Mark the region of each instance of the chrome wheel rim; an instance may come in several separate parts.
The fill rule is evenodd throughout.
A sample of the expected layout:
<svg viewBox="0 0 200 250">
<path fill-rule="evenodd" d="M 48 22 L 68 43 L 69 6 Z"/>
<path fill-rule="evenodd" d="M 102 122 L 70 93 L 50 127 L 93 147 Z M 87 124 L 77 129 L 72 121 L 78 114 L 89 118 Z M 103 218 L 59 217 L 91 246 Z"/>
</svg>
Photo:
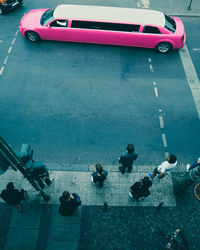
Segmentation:
<svg viewBox="0 0 200 250">
<path fill-rule="evenodd" d="M 163 43 L 159 45 L 158 49 L 161 53 L 165 53 L 170 50 L 170 45 L 166 43 Z"/>
<path fill-rule="evenodd" d="M 36 35 L 32 32 L 28 32 L 27 36 L 29 40 L 33 42 L 37 41 L 37 39 Z"/>
</svg>

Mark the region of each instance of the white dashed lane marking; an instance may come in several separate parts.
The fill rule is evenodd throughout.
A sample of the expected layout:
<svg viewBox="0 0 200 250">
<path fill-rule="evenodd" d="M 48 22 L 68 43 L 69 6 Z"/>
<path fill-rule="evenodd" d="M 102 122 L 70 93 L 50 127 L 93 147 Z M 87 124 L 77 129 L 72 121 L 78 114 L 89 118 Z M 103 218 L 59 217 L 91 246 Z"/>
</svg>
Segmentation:
<svg viewBox="0 0 200 250">
<path fill-rule="evenodd" d="M 12 50 L 12 46 L 10 46 L 8 52 L 8 54 L 10 54 Z"/>
<path fill-rule="evenodd" d="M 167 142 L 166 135 L 164 134 L 162 134 L 163 146 L 166 147 L 167 147 Z"/>
<path fill-rule="evenodd" d="M 4 66 L 2 66 L 0 70 L 0 75 L 2 75 L 4 70 Z"/>
<path fill-rule="evenodd" d="M 155 98 L 156 97 L 158 97 L 158 91 L 157 87 L 154 87 Z"/>
<path fill-rule="evenodd" d="M 7 55 L 4 61 L 4 66 L 6 64 L 8 60 L 8 56 Z"/>
<path fill-rule="evenodd" d="M 159 116 L 160 128 L 164 128 L 164 125 L 163 116 Z"/>
</svg>

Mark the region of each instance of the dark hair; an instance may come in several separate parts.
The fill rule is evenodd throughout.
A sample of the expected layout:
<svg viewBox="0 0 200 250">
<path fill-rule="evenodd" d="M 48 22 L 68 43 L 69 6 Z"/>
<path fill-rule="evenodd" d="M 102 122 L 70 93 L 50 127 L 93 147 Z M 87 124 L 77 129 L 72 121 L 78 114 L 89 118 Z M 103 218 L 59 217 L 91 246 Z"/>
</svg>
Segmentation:
<svg viewBox="0 0 200 250">
<path fill-rule="evenodd" d="M 98 162 L 95 166 L 96 169 L 99 174 L 101 175 L 103 171 L 103 168 L 101 164 L 99 163 Z"/>
<path fill-rule="evenodd" d="M 152 186 L 152 182 L 150 181 L 149 177 L 146 176 L 142 178 L 142 184 L 146 187 L 151 187 Z"/>
<path fill-rule="evenodd" d="M 14 190 L 14 186 L 13 182 L 9 182 L 7 185 L 7 190 L 9 191 Z"/>
<path fill-rule="evenodd" d="M 172 154 L 169 154 L 168 158 L 167 156 L 167 161 L 172 164 L 174 164 L 177 160 L 176 156 Z"/>
<path fill-rule="evenodd" d="M 68 191 L 64 191 L 62 195 L 62 197 L 66 200 L 68 200 L 70 196 L 70 193 Z"/>
<path fill-rule="evenodd" d="M 128 144 L 127 149 L 128 153 L 133 153 L 134 152 L 134 148 L 133 144 Z"/>
</svg>

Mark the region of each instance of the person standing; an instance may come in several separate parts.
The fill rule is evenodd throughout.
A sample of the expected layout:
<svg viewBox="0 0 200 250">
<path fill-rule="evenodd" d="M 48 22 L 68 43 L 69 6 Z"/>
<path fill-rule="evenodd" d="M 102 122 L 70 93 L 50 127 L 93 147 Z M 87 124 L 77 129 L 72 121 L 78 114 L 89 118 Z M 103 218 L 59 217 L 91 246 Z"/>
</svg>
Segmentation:
<svg viewBox="0 0 200 250">
<path fill-rule="evenodd" d="M 7 185 L 6 189 L 2 191 L 0 195 L 3 200 L 9 205 L 15 206 L 18 210 L 20 212 L 24 211 L 23 210 L 23 207 L 21 203 L 21 201 L 27 199 L 27 191 L 26 191 L 23 189 L 22 188 L 20 192 L 18 189 L 15 189 L 13 182 L 9 182 Z"/>
<path fill-rule="evenodd" d="M 123 164 L 121 165 L 123 166 L 119 166 L 119 169 L 122 174 L 124 174 L 126 169 L 127 168 L 128 168 L 128 172 L 130 173 L 132 169 L 133 162 L 137 159 L 138 155 L 138 154 L 134 152 L 135 150 L 133 144 L 128 144 L 127 149 L 128 150 L 124 153 L 123 153 L 119 159 L 119 163 Z"/>
<path fill-rule="evenodd" d="M 59 207 L 59 213 L 60 213 L 64 216 L 69 216 L 78 211 L 78 206 L 82 205 L 81 204 L 81 201 L 79 195 L 75 193 L 70 194 L 68 191 L 64 191 L 62 195 L 62 196 L 59 197 L 59 200 L 61 204 Z"/>
<path fill-rule="evenodd" d="M 167 161 L 162 162 L 158 167 L 154 168 L 153 173 L 149 173 L 149 177 L 153 178 L 152 179 L 157 175 L 158 175 L 158 178 L 161 179 L 174 168 L 176 167 L 177 163 L 177 159 L 175 155 L 171 154 L 169 154 L 166 160 Z"/>
<path fill-rule="evenodd" d="M 91 180 L 93 184 L 94 184 L 98 183 L 101 188 L 103 187 L 103 183 L 105 180 L 108 174 L 108 172 L 107 171 L 103 169 L 102 165 L 99 163 L 98 162 L 95 166 L 95 170 L 92 174 Z"/>
<path fill-rule="evenodd" d="M 135 199 L 136 201 L 140 201 L 140 198 L 146 197 L 150 195 L 150 193 L 149 189 L 152 185 L 152 181 L 150 181 L 149 177 L 145 176 L 143 177 L 142 177 L 140 181 L 135 182 L 130 188 L 129 197 L 134 200 Z"/>
</svg>

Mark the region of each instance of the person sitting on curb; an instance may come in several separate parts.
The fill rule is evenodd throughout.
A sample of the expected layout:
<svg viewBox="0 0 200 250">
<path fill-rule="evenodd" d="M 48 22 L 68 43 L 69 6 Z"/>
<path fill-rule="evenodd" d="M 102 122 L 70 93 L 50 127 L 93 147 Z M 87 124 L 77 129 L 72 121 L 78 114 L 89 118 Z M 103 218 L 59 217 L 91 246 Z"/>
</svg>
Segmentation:
<svg viewBox="0 0 200 250">
<path fill-rule="evenodd" d="M 13 182 L 9 182 L 7 185 L 6 189 L 2 191 L 0 195 L 3 200 L 9 205 L 15 206 L 18 210 L 20 212 L 24 211 L 23 210 L 23 207 L 21 203 L 22 200 L 26 200 L 27 198 L 27 191 L 26 191 L 23 189 L 22 188 L 20 192 L 19 190 L 14 188 L 14 186 Z"/>
<path fill-rule="evenodd" d="M 149 173 L 149 177 L 153 179 L 157 174 L 158 176 L 158 178 L 161 179 L 174 168 L 176 167 L 177 163 L 177 159 L 175 155 L 171 154 L 169 154 L 166 160 L 162 163 L 158 167 L 154 168 L 153 173 Z"/>
<path fill-rule="evenodd" d="M 69 216 L 75 213 L 76 212 L 78 212 L 78 206 L 82 205 L 81 204 L 81 201 L 79 195 L 76 193 L 72 193 L 71 195 L 68 191 L 64 191 L 62 195 L 62 196 L 59 197 L 61 204 L 59 207 L 59 213 L 60 213 L 64 216 Z"/>
<path fill-rule="evenodd" d="M 127 151 L 121 155 L 121 157 L 119 159 L 119 163 L 123 164 L 121 165 L 123 166 L 119 166 L 119 169 L 122 174 L 124 174 L 126 169 L 127 168 L 128 168 L 128 172 L 130 173 L 132 169 L 132 167 L 134 160 L 136 160 L 138 156 L 138 154 L 133 151 L 135 150 L 133 144 L 128 144 L 127 149 Z"/>
<path fill-rule="evenodd" d="M 150 194 L 149 188 L 152 186 L 152 181 L 150 181 L 149 177 L 145 176 L 143 176 L 140 181 L 135 182 L 130 188 L 129 197 L 134 200 L 139 201 L 141 201 L 140 197 L 141 198 L 143 198 L 149 196 Z"/>
<path fill-rule="evenodd" d="M 93 184 L 96 184 L 97 182 L 99 183 L 99 187 L 103 187 L 103 183 L 105 180 L 108 174 L 108 172 L 107 171 L 103 169 L 102 165 L 99 163 L 98 162 L 95 166 L 95 172 L 92 173 L 92 175 L 91 180 Z"/>
</svg>

